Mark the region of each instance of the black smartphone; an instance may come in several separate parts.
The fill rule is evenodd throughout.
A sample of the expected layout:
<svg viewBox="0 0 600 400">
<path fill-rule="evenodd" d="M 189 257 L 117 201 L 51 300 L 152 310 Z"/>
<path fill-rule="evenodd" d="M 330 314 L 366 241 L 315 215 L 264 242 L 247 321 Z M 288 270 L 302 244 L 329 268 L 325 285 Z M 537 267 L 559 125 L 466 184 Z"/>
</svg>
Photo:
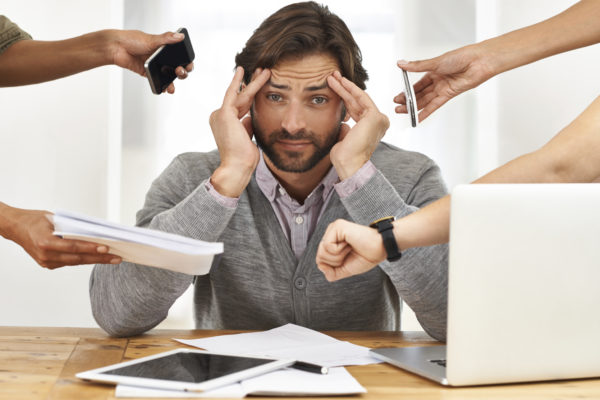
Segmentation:
<svg viewBox="0 0 600 400">
<path fill-rule="evenodd" d="M 186 28 L 179 28 L 176 33 L 182 33 L 186 36 L 182 41 L 172 44 L 163 45 L 147 59 L 144 65 L 146 73 L 148 79 L 153 93 L 158 94 L 162 93 L 176 77 L 175 69 L 180 66 L 184 67 L 193 61 L 195 57 L 194 51 L 191 42 L 188 32 Z"/>
</svg>

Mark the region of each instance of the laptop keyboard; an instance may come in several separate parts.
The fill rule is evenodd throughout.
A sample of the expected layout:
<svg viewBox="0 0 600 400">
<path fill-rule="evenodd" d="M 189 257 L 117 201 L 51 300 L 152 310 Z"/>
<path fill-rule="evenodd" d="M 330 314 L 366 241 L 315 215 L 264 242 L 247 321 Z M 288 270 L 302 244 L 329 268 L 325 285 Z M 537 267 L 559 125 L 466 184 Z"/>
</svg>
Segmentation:
<svg viewBox="0 0 600 400">
<path fill-rule="evenodd" d="M 430 362 L 438 365 L 442 367 L 446 367 L 446 359 L 438 359 L 436 360 L 427 360 Z"/>
</svg>

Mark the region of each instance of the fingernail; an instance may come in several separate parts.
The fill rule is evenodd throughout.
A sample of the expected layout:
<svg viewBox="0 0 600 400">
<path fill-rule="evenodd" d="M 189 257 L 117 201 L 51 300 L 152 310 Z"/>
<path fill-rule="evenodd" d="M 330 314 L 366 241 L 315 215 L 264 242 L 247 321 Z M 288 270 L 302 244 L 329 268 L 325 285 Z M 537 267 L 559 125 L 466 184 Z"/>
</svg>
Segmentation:
<svg viewBox="0 0 600 400">
<path fill-rule="evenodd" d="M 185 35 L 181 33 L 175 33 L 171 36 L 176 39 L 181 39 L 185 37 Z"/>
<path fill-rule="evenodd" d="M 407 65 L 408 63 L 408 61 L 402 59 L 397 61 L 397 65 L 401 66 L 402 65 Z"/>
<path fill-rule="evenodd" d="M 121 263 L 121 259 L 119 258 L 114 258 L 110 260 L 110 264 L 117 264 Z"/>
<path fill-rule="evenodd" d="M 97 250 L 98 253 L 107 253 L 108 251 L 108 247 L 104 246 L 98 246 L 96 250 Z"/>
</svg>

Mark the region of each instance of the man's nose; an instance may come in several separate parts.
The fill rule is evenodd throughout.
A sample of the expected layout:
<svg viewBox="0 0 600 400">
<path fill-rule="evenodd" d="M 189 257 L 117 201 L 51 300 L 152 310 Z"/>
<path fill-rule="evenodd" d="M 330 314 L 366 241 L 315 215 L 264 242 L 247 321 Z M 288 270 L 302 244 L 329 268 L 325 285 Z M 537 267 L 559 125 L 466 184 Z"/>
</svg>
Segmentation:
<svg viewBox="0 0 600 400">
<path fill-rule="evenodd" d="M 304 130 L 306 127 L 306 123 L 303 110 L 300 104 L 295 102 L 291 102 L 287 108 L 282 123 L 282 128 L 283 128 L 292 135 L 299 132 Z"/>
</svg>

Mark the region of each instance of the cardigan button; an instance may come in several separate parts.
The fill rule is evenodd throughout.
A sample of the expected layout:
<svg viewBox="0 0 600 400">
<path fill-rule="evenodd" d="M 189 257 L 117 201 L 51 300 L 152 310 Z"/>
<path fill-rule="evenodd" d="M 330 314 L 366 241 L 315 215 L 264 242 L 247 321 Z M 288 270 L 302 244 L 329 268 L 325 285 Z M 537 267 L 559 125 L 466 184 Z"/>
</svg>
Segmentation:
<svg viewBox="0 0 600 400">
<path fill-rule="evenodd" d="M 294 282 L 294 287 L 295 285 L 296 289 L 301 290 L 305 289 L 307 285 L 307 283 L 306 279 L 302 277 L 297 277 Z"/>
</svg>

